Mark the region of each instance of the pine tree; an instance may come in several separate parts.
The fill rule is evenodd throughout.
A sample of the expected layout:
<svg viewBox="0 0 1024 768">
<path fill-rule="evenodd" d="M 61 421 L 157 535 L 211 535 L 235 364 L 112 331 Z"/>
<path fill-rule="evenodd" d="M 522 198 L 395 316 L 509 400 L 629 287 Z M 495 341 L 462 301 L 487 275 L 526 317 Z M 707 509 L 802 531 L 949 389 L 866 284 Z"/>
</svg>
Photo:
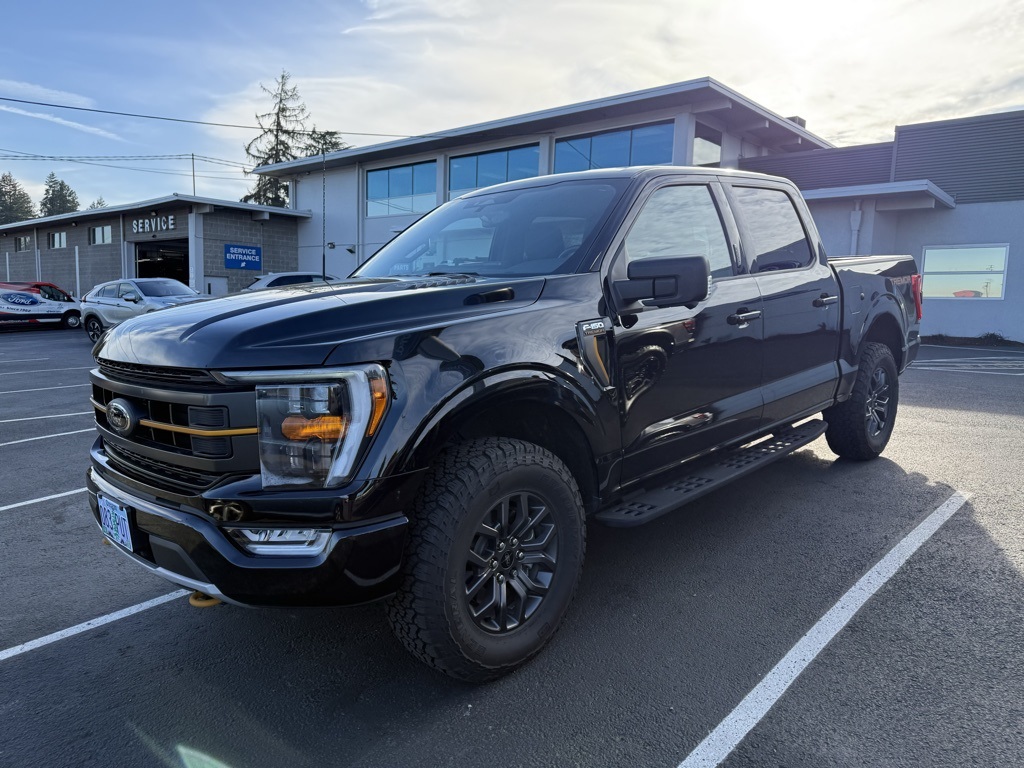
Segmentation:
<svg viewBox="0 0 1024 768">
<path fill-rule="evenodd" d="M 343 141 L 339 132 L 335 131 L 319 131 L 314 125 L 302 147 L 303 153 L 307 156 L 313 156 L 322 155 L 349 148 L 350 145 Z"/>
<path fill-rule="evenodd" d="M 55 172 L 50 172 L 45 181 L 45 190 L 40 205 L 40 216 L 44 217 L 79 211 L 79 203 L 77 195 L 71 187 L 64 181 L 56 177 Z"/>
<path fill-rule="evenodd" d="M 35 218 L 36 214 L 31 198 L 9 172 L 5 172 L 0 178 L 0 224 L 9 224 Z"/>
<path fill-rule="evenodd" d="M 101 196 L 87 206 L 87 210 L 93 210 L 108 207 L 103 197 Z"/>
<path fill-rule="evenodd" d="M 290 74 L 283 70 L 272 91 L 261 83 L 261 89 L 272 98 L 273 104 L 269 112 L 255 115 L 262 132 L 244 147 L 248 158 L 256 166 L 285 162 L 296 159 L 306 143 L 308 135 L 305 126 L 310 114 L 299 96 L 297 87 L 289 85 Z M 285 182 L 277 178 L 259 175 L 249 193 L 240 199 L 245 202 L 284 207 L 288 206 L 288 188 Z"/>
</svg>

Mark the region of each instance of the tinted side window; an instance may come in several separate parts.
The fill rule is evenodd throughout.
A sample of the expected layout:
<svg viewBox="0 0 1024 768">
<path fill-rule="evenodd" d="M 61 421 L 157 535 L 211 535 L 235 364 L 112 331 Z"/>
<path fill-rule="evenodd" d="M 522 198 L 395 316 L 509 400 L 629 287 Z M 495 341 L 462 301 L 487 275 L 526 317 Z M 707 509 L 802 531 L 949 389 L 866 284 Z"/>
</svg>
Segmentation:
<svg viewBox="0 0 1024 768">
<path fill-rule="evenodd" d="M 751 257 L 755 260 L 754 271 L 760 272 L 800 268 L 810 265 L 813 256 L 798 214 L 790 197 L 781 190 L 743 187 L 733 187 L 733 195 L 748 238 L 746 247 Z"/>
<path fill-rule="evenodd" d="M 117 285 L 109 285 L 104 287 L 95 294 L 98 297 L 112 298 L 116 297 L 117 293 Z"/>
<path fill-rule="evenodd" d="M 290 275 L 277 278 L 269 283 L 267 287 L 276 287 L 311 282 L 315 279 L 313 276 L 307 275 Z"/>
<path fill-rule="evenodd" d="M 649 258 L 675 256 L 703 255 L 708 258 L 712 276 L 721 277 L 733 275 L 733 267 L 721 220 L 709 187 L 700 185 L 662 187 L 652 194 L 632 226 L 624 244 L 627 261 Z"/>
<path fill-rule="evenodd" d="M 132 284 L 128 283 L 119 283 L 117 297 L 122 298 L 129 292 L 137 292 Z"/>
</svg>

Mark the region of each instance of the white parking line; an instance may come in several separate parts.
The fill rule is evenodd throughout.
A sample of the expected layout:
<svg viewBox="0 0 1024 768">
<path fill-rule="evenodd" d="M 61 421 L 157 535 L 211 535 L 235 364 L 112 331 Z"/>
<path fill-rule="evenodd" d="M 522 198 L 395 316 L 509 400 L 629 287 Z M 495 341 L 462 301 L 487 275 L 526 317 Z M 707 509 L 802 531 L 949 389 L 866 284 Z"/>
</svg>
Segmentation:
<svg viewBox="0 0 1024 768">
<path fill-rule="evenodd" d="M 79 367 L 73 367 L 50 369 L 37 369 L 25 371 L 9 372 L 0 373 L 0 376 L 7 375 L 41 374 L 51 372 L 90 369 L 96 366 L 81 366 Z M 0 362 L 15 362 L 13 361 L 4 361 L 0 360 Z"/>
<path fill-rule="evenodd" d="M 0 512 L 34 504 L 50 500 L 64 497 L 84 492 L 88 489 L 80 488 L 70 491 L 51 495 L 21 502 L 0 506 Z"/>
<path fill-rule="evenodd" d="M 83 384 L 66 385 L 51 387 L 19 390 L 7 391 L 0 390 L 0 395 L 5 394 L 24 393 L 70 388 L 91 386 L 92 385 L 87 383 Z"/>
<path fill-rule="evenodd" d="M 190 594 L 187 590 L 176 590 L 176 591 L 85 622 L 20 645 L 9 648 L 0 652 L 0 662 L 35 649 L 127 617 Z"/>
<path fill-rule="evenodd" d="M 94 431 L 94 428 L 90 427 L 91 428 L 66 432 L 33 437 L 0 443 L 0 447 L 2 447 L 39 440 Z"/>
<path fill-rule="evenodd" d="M 35 358 L 31 359 L 26 359 L 4 360 L 0 360 L 0 362 L 6 363 L 27 362 L 35 362 L 49 360 L 49 358 Z"/>
<path fill-rule="evenodd" d="M 968 499 L 967 494 L 955 493 L 894 547 L 848 591 L 839 600 L 794 646 L 722 722 L 680 763 L 679 768 L 711 767 L 719 765 L 758 723 L 802 672 L 843 628 L 857 612 Z"/>
<path fill-rule="evenodd" d="M 34 421 L 40 419 L 44 419 L 70 417 L 85 415 L 90 415 L 94 414 L 94 411 L 87 411 L 85 412 L 79 412 L 64 414 L 47 415 L 28 417 L 21 417 L 17 418 L 0 420 L 0 424 L 5 423 L 28 421 Z"/>
</svg>

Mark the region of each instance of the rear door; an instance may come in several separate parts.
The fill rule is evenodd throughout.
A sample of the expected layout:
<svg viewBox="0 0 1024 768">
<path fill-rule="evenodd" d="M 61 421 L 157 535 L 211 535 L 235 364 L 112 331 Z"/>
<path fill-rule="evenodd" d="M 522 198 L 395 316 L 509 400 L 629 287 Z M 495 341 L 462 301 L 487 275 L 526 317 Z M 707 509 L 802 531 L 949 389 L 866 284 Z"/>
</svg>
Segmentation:
<svg viewBox="0 0 1024 768">
<path fill-rule="evenodd" d="M 626 483 L 666 468 L 696 454 L 755 430 L 761 419 L 761 304 L 755 279 L 742 273 L 732 248 L 734 229 L 717 182 L 681 183 L 674 181 L 649 188 L 626 226 L 612 266 L 612 275 L 624 275 L 626 265 L 633 260 L 667 256 L 706 255 L 713 274 L 708 298 L 693 307 L 652 308 L 620 318 L 623 326 L 614 330 L 615 375 L 621 406 L 624 459 L 622 480 Z"/>
<path fill-rule="evenodd" d="M 838 378 L 838 354 L 841 304 L 838 283 L 816 238 L 804 225 L 798 212 L 802 207 L 795 198 L 795 191 L 783 184 L 746 184 L 738 180 L 725 184 L 741 234 L 745 259 L 759 289 L 763 303 L 764 360 L 762 389 L 764 400 L 763 424 L 767 426 L 819 411 L 831 403 Z"/>
</svg>

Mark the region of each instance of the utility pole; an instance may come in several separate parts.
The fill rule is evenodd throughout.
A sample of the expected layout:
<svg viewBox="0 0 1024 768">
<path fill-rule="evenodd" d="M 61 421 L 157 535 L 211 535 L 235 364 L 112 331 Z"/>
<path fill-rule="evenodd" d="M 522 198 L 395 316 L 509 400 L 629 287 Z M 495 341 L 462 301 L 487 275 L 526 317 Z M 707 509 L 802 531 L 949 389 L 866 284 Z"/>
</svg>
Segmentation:
<svg viewBox="0 0 1024 768">
<path fill-rule="evenodd" d="M 195 169 L 195 158 L 194 153 L 191 153 L 192 179 L 192 186 L 193 196 L 197 195 L 196 194 Z"/>
</svg>

